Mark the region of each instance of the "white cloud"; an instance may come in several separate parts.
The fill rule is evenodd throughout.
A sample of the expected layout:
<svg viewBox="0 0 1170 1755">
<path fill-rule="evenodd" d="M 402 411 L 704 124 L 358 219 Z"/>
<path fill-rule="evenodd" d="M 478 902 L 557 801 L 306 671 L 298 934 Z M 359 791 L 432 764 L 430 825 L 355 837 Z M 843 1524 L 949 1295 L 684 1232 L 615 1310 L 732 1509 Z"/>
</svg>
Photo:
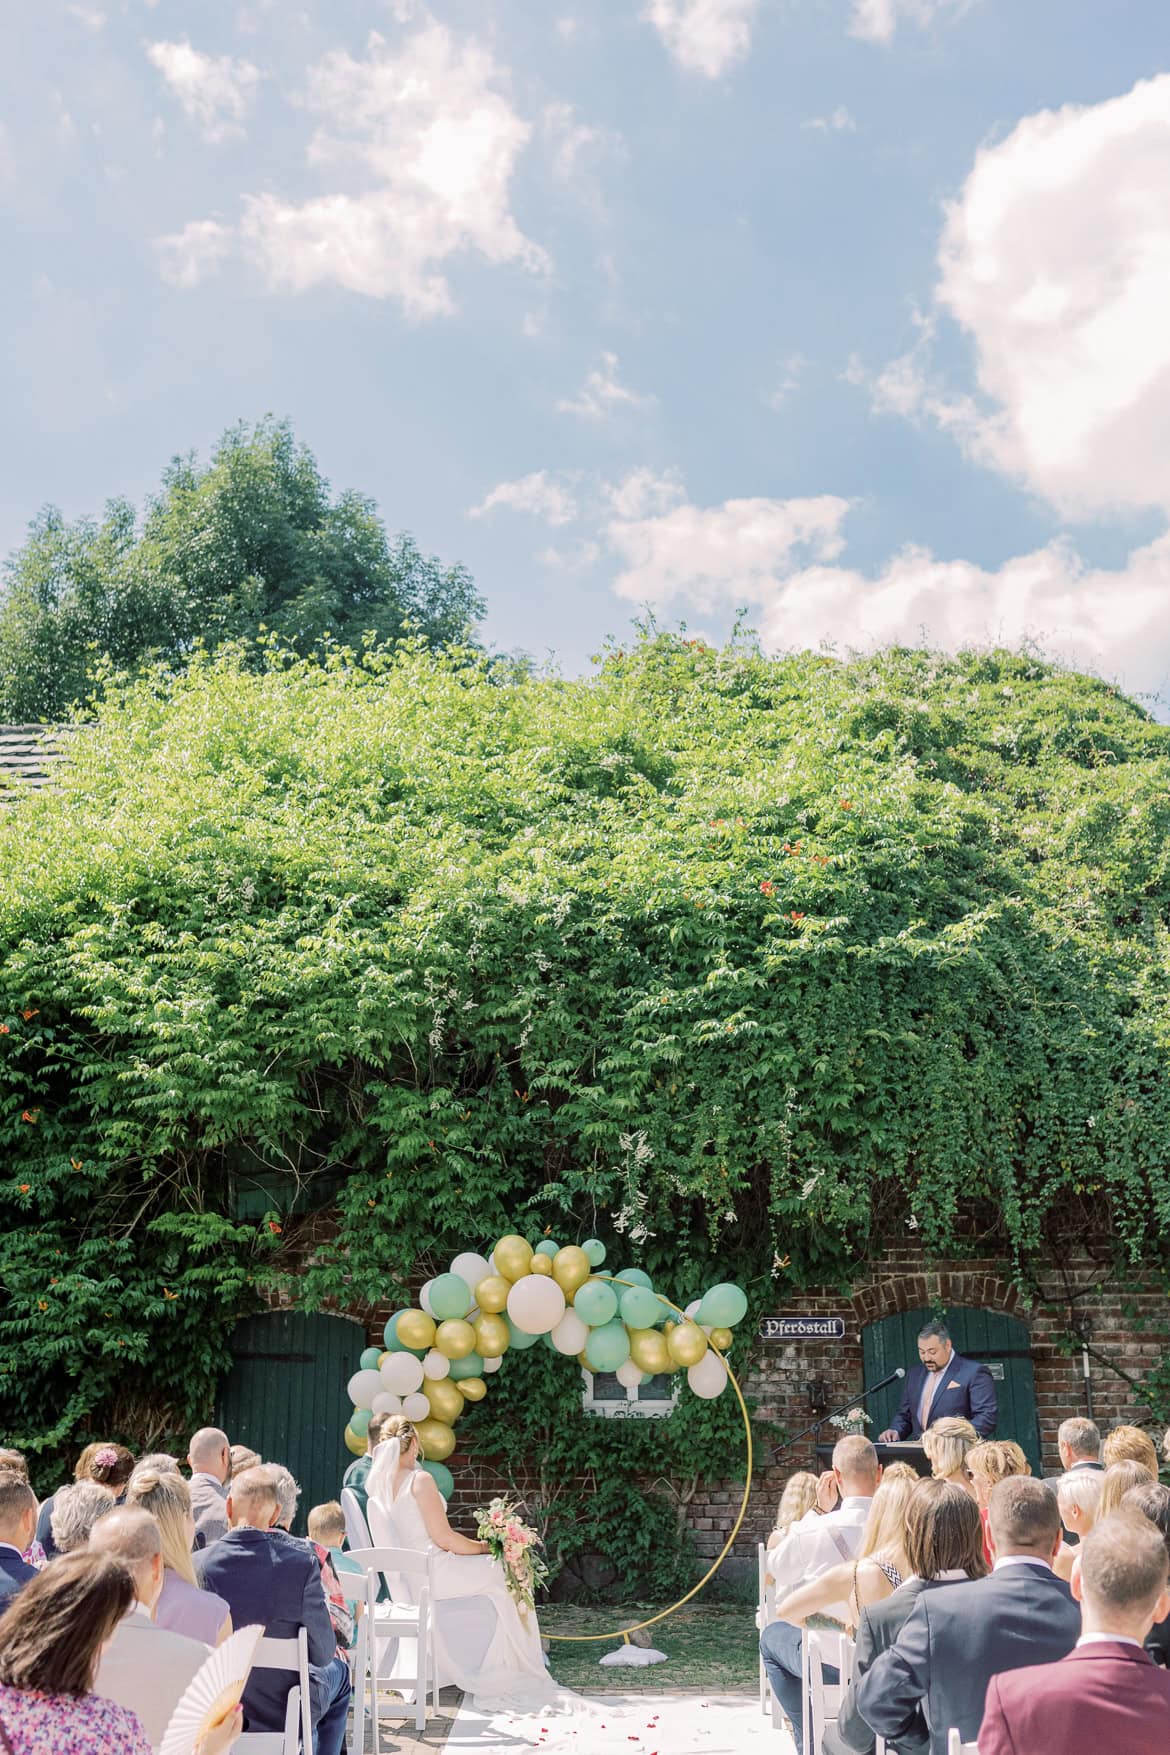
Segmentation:
<svg viewBox="0 0 1170 1755">
<path fill-rule="evenodd" d="M 911 23 L 925 29 L 935 18 L 948 14 L 954 16 L 966 9 L 971 0 L 855 0 L 849 33 L 865 41 L 889 43 L 893 38 L 901 22 Z"/>
<path fill-rule="evenodd" d="M 683 483 L 677 471 L 669 471 L 661 474 L 644 466 L 631 471 L 617 484 L 602 483 L 602 501 L 609 514 L 619 520 L 635 520 L 665 512 L 685 499 Z"/>
<path fill-rule="evenodd" d="M 684 502 L 654 516 L 611 519 L 606 526 L 606 538 L 622 565 L 613 587 L 624 598 L 655 604 L 685 602 L 704 610 L 770 600 L 792 569 L 797 556 L 830 561 L 841 551 L 840 530 L 849 502 L 829 494 L 816 498 L 784 500 L 761 498 L 734 500 L 706 509 Z"/>
<path fill-rule="evenodd" d="M 938 301 L 974 341 L 979 386 L 995 408 L 975 425 L 970 438 L 980 456 L 1017 476 L 1056 505 L 1077 512 L 1124 507 L 1170 507 L 1170 155 L 1170 75 L 1162 75 L 1113 100 L 1029 116 L 1003 141 L 980 152 L 960 197 L 950 211 L 941 247 Z"/>
<path fill-rule="evenodd" d="M 233 228 L 213 219 L 189 222 L 181 231 L 159 239 L 157 245 L 162 277 L 172 285 L 185 288 L 193 287 L 217 269 L 232 250 L 234 241 Z"/>
<path fill-rule="evenodd" d="M 105 12 L 98 6 L 85 3 L 85 0 L 74 0 L 67 8 L 68 13 L 86 28 L 96 33 L 104 28 L 107 20 Z"/>
<path fill-rule="evenodd" d="M 258 68 L 248 61 L 225 56 L 214 57 L 195 49 L 188 40 L 178 42 L 159 41 L 147 45 L 147 55 L 186 114 L 209 142 L 216 143 L 244 136 L 243 123 L 257 86 L 263 76 Z"/>
<path fill-rule="evenodd" d="M 798 387 L 809 362 L 800 352 L 794 352 L 782 360 L 778 379 L 771 389 L 761 393 L 764 403 L 774 411 L 779 411 L 790 396 Z"/>
<path fill-rule="evenodd" d="M 573 493 L 547 471 L 540 470 L 515 481 L 501 483 L 491 490 L 482 502 L 469 509 L 468 516 L 477 519 L 500 507 L 532 515 L 555 527 L 573 523 L 579 516 L 579 508 Z"/>
<path fill-rule="evenodd" d="M 296 203 L 271 192 L 244 196 L 238 242 L 273 286 L 295 291 L 330 283 L 373 297 L 398 299 L 410 316 L 425 317 L 450 312 L 455 304 L 442 266 L 460 252 L 475 251 L 491 263 L 517 262 L 534 273 L 547 270 L 548 256 L 523 235 L 510 208 L 510 183 L 517 159 L 532 131 L 497 87 L 504 75 L 487 50 L 430 21 L 395 50 L 374 32 L 364 60 L 336 50 L 310 70 L 304 102 L 318 122 L 308 146 L 309 163 L 321 176 L 351 185 Z"/>
<path fill-rule="evenodd" d="M 575 398 L 557 401 L 557 412 L 571 413 L 590 420 L 602 420 L 622 409 L 646 408 L 653 405 L 655 397 L 631 390 L 620 382 L 618 375 L 619 362 L 616 354 L 607 351 L 602 354 L 600 365 L 588 372 L 581 390 Z"/>
<path fill-rule="evenodd" d="M 690 71 L 717 78 L 747 56 L 750 49 L 752 25 L 760 0 L 647 0 L 641 16 L 657 30 L 665 45 L 681 66 Z"/>
<path fill-rule="evenodd" d="M 543 131 L 552 149 L 551 166 L 554 175 L 562 182 L 571 183 L 579 176 L 583 162 L 621 145 L 620 137 L 602 128 L 580 121 L 574 105 L 559 100 L 546 106 L 542 116 Z"/>
<path fill-rule="evenodd" d="M 846 106 L 840 105 L 828 114 L 807 119 L 801 125 L 802 129 L 826 133 L 856 132 L 857 125 L 854 117 Z"/>
</svg>

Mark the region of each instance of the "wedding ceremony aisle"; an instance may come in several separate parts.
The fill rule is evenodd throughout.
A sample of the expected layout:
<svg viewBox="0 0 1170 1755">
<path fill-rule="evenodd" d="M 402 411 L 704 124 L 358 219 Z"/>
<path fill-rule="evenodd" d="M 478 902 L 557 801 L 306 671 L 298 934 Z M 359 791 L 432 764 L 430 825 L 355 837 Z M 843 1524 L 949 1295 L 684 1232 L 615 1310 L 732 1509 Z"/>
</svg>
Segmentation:
<svg viewBox="0 0 1170 1755">
<path fill-rule="evenodd" d="M 613 1720 L 603 1719 L 598 1731 L 607 1738 L 616 1732 L 633 1755 L 752 1755 L 792 1755 L 792 1744 L 786 1728 L 778 1731 L 760 1712 L 756 1699 L 745 1695 L 705 1695 L 682 1691 L 650 1693 L 640 1691 L 589 1696 L 590 1705 L 612 1710 Z M 504 1755 L 527 1748 L 537 1748 L 549 1755 L 590 1755 L 597 1742 L 588 1723 L 576 1723 L 570 1718 L 549 1717 L 523 1737 L 501 1733 L 496 1721 L 477 1713 L 466 1703 L 461 1706 L 444 1744 L 447 1750 L 482 1755 L 494 1750 Z"/>
</svg>

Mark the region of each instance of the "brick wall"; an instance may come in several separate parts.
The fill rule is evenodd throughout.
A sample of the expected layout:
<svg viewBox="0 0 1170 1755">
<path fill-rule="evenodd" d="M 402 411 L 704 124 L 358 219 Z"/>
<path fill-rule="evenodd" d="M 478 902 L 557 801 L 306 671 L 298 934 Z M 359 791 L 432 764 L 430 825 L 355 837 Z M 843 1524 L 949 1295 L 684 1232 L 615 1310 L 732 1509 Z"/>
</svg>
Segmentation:
<svg viewBox="0 0 1170 1755">
<path fill-rule="evenodd" d="M 1038 1412 L 1047 1470 L 1059 1468 L 1054 1435 L 1062 1418 L 1086 1411 L 1081 1355 L 1060 1348 L 1069 1291 L 1076 1292 L 1075 1309 L 1092 1320 L 1091 1377 L 1094 1415 L 1103 1430 L 1126 1419 L 1142 1424 L 1143 1414 L 1123 1373 L 1139 1378 L 1162 1354 L 1160 1342 L 1141 1333 L 1140 1319 L 1165 1312 L 1164 1293 L 1135 1283 L 1100 1285 L 1103 1270 L 1089 1258 L 1067 1261 L 1039 1283 L 1039 1297 L 1030 1304 L 1007 1282 L 1002 1263 L 993 1259 L 932 1260 L 911 1242 L 879 1254 L 848 1294 L 825 1289 L 776 1296 L 772 1313 L 843 1316 L 846 1330 L 843 1341 L 758 1342 L 744 1389 L 758 1405 L 758 1415 L 795 1435 L 813 1419 L 806 1387 L 813 1378 L 828 1384 L 830 1409 L 846 1402 L 863 1387 L 862 1327 L 893 1313 L 934 1304 L 982 1308 L 1014 1316 L 1030 1330 Z M 754 1558 L 754 1545 L 766 1535 L 785 1479 L 796 1468 L 816 1465 L 811 1440 L 760 1466 L 745 1522 L 732 1552 L 741 1563 Z M 697 1553 L 712 1560 L 723 1545 L 742 1496 L 743 1474 L 700 1489 L 686 1511 Z M 507 1484 L 488 1456 L 476 1454 L 471 1429 L 460 1425 L 461 1446 L 449 1461 L 457 1482 L 453 1510 L 455 1519 Z M 380 1342 L 388 1308 L 365 1312 L 372 1343 Z M 584 1478 L 573 1489 L 589 1489 Z"/>
</svg>

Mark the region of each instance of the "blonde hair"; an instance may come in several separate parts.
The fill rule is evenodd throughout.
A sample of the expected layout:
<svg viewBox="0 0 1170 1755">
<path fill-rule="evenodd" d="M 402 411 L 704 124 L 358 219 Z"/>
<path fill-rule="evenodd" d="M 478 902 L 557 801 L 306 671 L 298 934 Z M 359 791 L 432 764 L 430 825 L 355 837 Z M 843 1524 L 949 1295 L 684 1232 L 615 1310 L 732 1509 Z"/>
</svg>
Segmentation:
<svg viewBox="0 0 1170 1755">
<path fill-rule="evenodd" d="M 164 1566 L 190 1585 L 198 1584 L 191 1555 L 187 1522 L 191 1512 L 190 1488 L 177 1470 L 139 1466 L 132 1477 L 126 1494 L 126 1504 L 149 1512 L 158 1525 Z"/>
<path fill-rule="evenodd" d="M 907 1506 L 918 1478 L 912 1474 L 910 1478 L 899 1476 L 891 1480 L 884 1475 L 874 1495 L 865 1526 L 858 1560 L 881 1556 L 897 1563 L 905 1562 L 905 1527 Z M 899 1570 L 905 1570 L 905 1566 L 899 1563 Z"/>
<path fill-rule="evenodd" d="M 961 1471 L 969 1453 L 980 1440 L 972 1423 L 959 1416 L 948 1416 L 938 1420 L 923 1433 L 922 1440 L 924 1452 L 932 1464 L 932 1472 L 936 1478 L 946 1479 L 956 1475 Z"/>
<path fill-rule="evenodd" d="M 307 1529 L 310 1539 L 329 1547 L 341 1547 L 346 1535 L 344 1516 L 340 1502 L 332 1501 L 314 1507 L 308 1512 Z"/>
<path fill-rule="evenodd" d="M 384 1421 L 378 1442 L 381 1443 L 397 1438 L 404 1452 L 413 1440 L 417 1439 L 417 1431 L 413 1422 L 403 1415 L 389 1415 Z"/>
<path fill-rule="evenodd" d="M 910 1463 L 903 1461 L 897 1461 L 886 1466 L 883 1472 L 882 1483 L 898 1480 L 908 1480 L 915 1483 L 920 1478 L 917 1471 Z"/>
<path fill-rule="evenodd" d="M 983 1440 L 975 1444 L 967 1452 L 964 1463 L 970 1477 L 978 1477 L 985 1485 L 980 1504 L 985 1504 L 992 1487 L 1002 1480 L 1014 1476 L 1030 1475 L 1031 1469 L 1026 1456 L 1018 1444 L 1009 1440 Z"/>
<path fill-rule="evenodd" d="M 808 1471 L 798 1471 L 788 1478 L 782 1491 L 776 1515 L 775 1526 L 777 1531 L 784 1532 L 801 1518 L 817 1503 L 818 1476 Z"/>
<path fill-rule="evenodd" d="M 1132 1425 L 1121 1425 L 1110 1431 L 1104 1441 L 1102 1459 L 1107 1466 L 1125 1461 L 1134 1461 L 1149 1468 L 1156 1481 L 1158 1473 L 1158 1459 L 1156 1447 L 1146 1432 Z"/>
<path fill-rule="evenodd" d="M 1140 1461 L 1128 1458 L 1113 1462 L 1102 1474 L 1102 1490 L 1097 1520 L 1102 1520 L 1120 1509 L 1125 1495 L 1131 1488 L 1157 1483 L 1157 1474 Z"/>
<path fill-rule="evenodd" d="M 1074 1505 L 1089 1519 L 1090 1525 L 1100 1517 L 1105 1477 L 1104 1472 L 1091 1469 L 1080 1469 L 1064 1474 L 1058 1481 L 1056 1487 L 1057 1499 L 1062 1512 Z"/>
</svg>

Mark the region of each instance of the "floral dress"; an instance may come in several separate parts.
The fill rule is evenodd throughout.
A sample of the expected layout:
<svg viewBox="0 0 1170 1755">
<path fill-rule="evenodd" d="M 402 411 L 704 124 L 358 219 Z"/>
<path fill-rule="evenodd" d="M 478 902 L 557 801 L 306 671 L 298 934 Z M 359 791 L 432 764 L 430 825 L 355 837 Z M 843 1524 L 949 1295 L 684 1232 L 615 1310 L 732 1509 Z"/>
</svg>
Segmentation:
<svg viewBox="0 0 1170 1755">
<path fill-rule="evenodd" d="M 82 1696 L 43 1693 L 0 1686 L 0 1749 L 6 1737 L 12 1755 L 114 1755 L 152 1755 L 151 1745 L 136 1714 L 95 1693 Z"/>
</svg>

